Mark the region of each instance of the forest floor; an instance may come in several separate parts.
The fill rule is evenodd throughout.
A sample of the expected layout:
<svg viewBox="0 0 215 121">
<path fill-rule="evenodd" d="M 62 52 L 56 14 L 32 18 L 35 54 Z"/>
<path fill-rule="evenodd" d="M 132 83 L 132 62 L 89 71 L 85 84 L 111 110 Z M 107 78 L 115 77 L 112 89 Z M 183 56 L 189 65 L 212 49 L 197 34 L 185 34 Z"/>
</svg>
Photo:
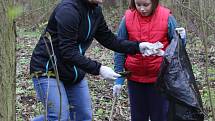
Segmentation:
<svg viewBox="0 0 215 121">
<path fill-rule="evenodd" d="M 28 32 L 21 29 L 18 34 L 20 35 L 17 39 L 17 72 L 16 95 L 16 111 L 17 121 L 29 121 L 31 118 L 43 113 L 43 109 L 40 102 L 37 102 L 35 92 L 33 88 L 33 84 L 30 77 L 29 72 L 29 63 L 32 51 L 36 44 L 39 36 L 39 32 Z M 112 90 L 113 82 L 109 82 L 104 80 L 99 76 L 87 75 L 92 100 L 93 106 L 93 119 L 96 121 L 107 121 L 110 114 L 112 103 Z M 205 64 L 204 49 L 202 45 L 200 40 L 195 40 L 195 42 L 191 41 L 187 43 L 187 50 L 189 54 L 190 59 L 193 66 L 193 69 L 197 82 L 199 82 L 199 88 L 202 95 L 203 104 L 207 114 L 211 115 L 211 110 L 209 106 L 208 93 L 206 83 L 204 78 L 204 74 L 205 70 L 204 71 Z M 112 51 L 106 49 L 96 42 L 93 43 L 88 51 L 87 50 L 86 56 L 98 61 L 105 65 L 113 67 L 113 61 L 112 57 L 113 53 Z M 115 121 L 129 121 L 130 117 L 130 111 L 127 93 L 127 89 L 126 84 L 123 88 L 121 96 L 119 97 L 115 112 L 113 116 Z M 214 58 L 215 52 L 215 43 L 214 41 L 209 44 L 209 65 L 210 63 L 209 70 L 209 80 L 212 86 L 212 95 L 215 97 L 215 56 Z M 215 103 L 215 99 L 214 100 L 213 104 Z M 211 119 L 206 119 L 208 121 Z"/>
</svg>

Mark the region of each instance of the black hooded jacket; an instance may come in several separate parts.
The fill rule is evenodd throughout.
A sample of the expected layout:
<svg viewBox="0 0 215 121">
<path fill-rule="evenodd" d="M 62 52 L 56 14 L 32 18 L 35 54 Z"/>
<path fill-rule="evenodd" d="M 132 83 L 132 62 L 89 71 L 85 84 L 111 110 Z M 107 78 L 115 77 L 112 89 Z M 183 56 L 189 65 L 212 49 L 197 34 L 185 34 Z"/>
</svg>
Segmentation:
<svg viewBox="0 0 215 121">
<path fill-rule="evenodd" d="M 56 56 L 57 64 L 60 80 L 66 83 L 74 83 L 78 82 L 84 78 L 85 72 L 95 75 L 99 74 L 101 63 L 90 59 L 84 56 L 85 52 L 90 45 L 94 37 L 100 44 L 108 48 L 115 51 L 120 52 L 131 54 L 139 53 L 139 46 L 138 42 L 127 41 L 123 41 L 118 38 L 118 40 L 115 36 L 108 28 L 104 19 L 102 12 L 101 7 L 97 5 L 93 5 L 87 2 L 89 0 L 62 0 L 57 6 L 50 17 L 48 24 L 45 30 L 50 33 L 52 40 L 54 51 Z M 31 58 L 30 67 L 30 73 L 36 72 L 40 71 L 45 72 L 49 70 L 53 71 L 53 67 L 49 60 L 49 56 L 44 41 L 41 37 L 34 50 Z"/>
</svg>

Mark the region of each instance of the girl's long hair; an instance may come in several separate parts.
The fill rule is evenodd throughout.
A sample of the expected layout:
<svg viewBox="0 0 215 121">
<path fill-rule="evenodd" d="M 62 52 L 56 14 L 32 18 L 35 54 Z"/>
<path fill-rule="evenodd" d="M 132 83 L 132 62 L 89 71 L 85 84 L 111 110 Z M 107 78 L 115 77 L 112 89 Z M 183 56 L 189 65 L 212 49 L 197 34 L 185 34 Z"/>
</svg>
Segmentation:
<svg viewBox="0 0 215 121">
<path fill-rule="evenodd" d="M 159 3 L 159 0 L 151 0 L 152 4 L 152 15 L 153 13 L 157 7 Z M 135 4 L 135 0 L 130 0 L 129 7 L 129 9 L 135 10 L 136 8 Z"/>
</svg>

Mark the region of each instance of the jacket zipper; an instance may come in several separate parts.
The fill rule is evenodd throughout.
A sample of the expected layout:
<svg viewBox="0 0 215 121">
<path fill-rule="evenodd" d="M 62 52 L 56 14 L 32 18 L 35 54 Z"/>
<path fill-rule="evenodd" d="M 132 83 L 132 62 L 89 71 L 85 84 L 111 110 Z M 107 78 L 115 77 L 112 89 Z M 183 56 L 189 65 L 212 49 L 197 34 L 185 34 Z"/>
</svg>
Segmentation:
<svg viewBox="0 0 215 121">
<path fill-rule="evenodd" d="M 88 39 L 91 31 L 91 22 L 89 14 L 89 10 L 87 16 L 88 22 L 88 26 L 89 24 L 87 36 L 85 39 L 86 41 Z M 76 66 L 74 65 L 73 67 L 75 71 L 75 79 L 73 80 L 74 84 L 77 80 L 78 78 L 78 72 Z M 83 51 L 81 47 L 81 44 L 79 44 L 79 51 L 83 56 Z"/>
</svg>

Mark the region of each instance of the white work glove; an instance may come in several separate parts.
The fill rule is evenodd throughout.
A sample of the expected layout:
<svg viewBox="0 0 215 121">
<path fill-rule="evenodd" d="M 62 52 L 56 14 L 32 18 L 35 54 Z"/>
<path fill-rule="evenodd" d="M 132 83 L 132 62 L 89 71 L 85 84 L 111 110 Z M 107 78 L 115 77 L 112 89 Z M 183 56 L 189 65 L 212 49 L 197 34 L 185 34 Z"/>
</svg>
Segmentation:
<svg viewBox="0 0 215 121">
<path fill-rule="evenodd" d="M 150 49 L 153 45 L 152 43 L 146 42 L 141 42 L 139 45 L 140 52 L 143 54 L 145 53 L 146 49 Z"/>
<path fill-rule="evenodd" d="M 122 75 L 116 73 L 109 67 L 105 66 L 101 66 L 100 69 L 100 73 L 99 71 L 100 74 L 105 80 L 112 81 L 116 79 Z"/>
<path fill-rule="evenodd" d="M 180 35 L 181 39 L 186 39 L 186 33 L 185 28 L 181 27 L 179 28 L 177 28 L 175 29 L 179 35 Z"/>
<path fill-rule="evenodd" d="M 151 56 L 151 55 L 155 56 L 156 55 L 161 56 L 165 53 L 164 52 L 161 48 L 163 48 L 163 44 L 162 43 L 158 41 L 158 42 L 155 43 L 143 42 L 139 44 L 140 49 L 140 53 L 141 52 L 143 56 Z"/>
<path fill-rule="evenodd" d="M 163 56 L 164 55 L 164 51 L 162 49 L 158 49 L 154 50 L 156 49 L 151 50 L 147 49 L 146 51 L 145 49 L 145 53 L 141 55 L 144 56 Z"/>
<path fill-rule="evenodd" d="M 100 4 L 104 1 L 102 0 L 88 0 L 88 2 L 94 4 L 98 4 L 99 3 Z"/>
<path fill-rule="evenodd" d="M 121 84 L 117 84 L 113 86 L 113 94 L 114 98 L 115 96 L 119 96 L 121 92 L 122 85 Z"/>
<path fill-rule="evenodd" d="M 164 50 L 160 49 L 158 49 L 156 55 L 159 56 L 163 56 L 165 52 Z"/>
</svg>

